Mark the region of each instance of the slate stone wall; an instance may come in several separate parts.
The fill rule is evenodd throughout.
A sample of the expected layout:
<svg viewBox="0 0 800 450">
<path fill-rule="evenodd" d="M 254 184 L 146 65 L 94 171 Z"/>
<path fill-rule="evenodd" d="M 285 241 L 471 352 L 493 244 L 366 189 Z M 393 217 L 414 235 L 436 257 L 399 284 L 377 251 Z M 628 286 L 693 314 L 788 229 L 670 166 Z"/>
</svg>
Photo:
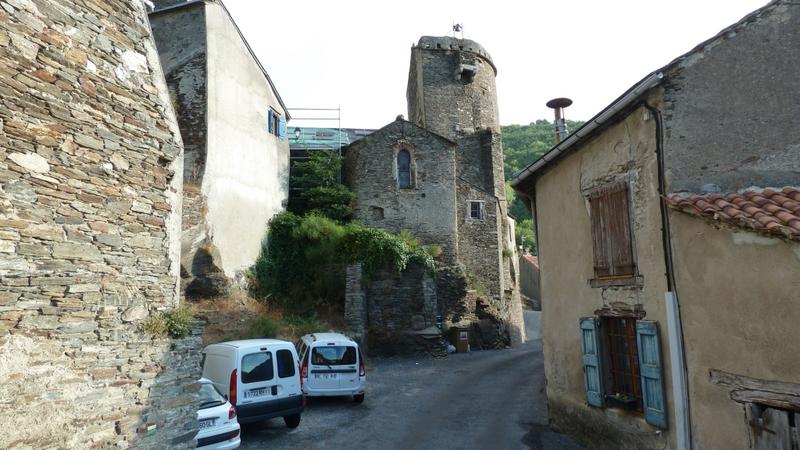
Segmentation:
<svg viewBox="0 0 800 450">
<path fill-rule="evenodd" d="M 797 75 L 797 57 L 800 44 L 800 6 L 796 2 L 780 1 L 771 4 L 676 66 L 666 77 L 664 106 L 665 110 L 665 156 L 668 192 L 688 191 L 694 193 L 703 192 L 705 185 L 716 185 L 721 192 L 738 191 L 752 186 L 767 187 L 797 186 L 800 181 L 800 123 L 800 79 Z"/>
<path fill-rule="evenodd" d="M 499 130 L 499 123 L 495 83 L 496 70 L 489 54 L 476 42 L 466 39 L 423 36 L 412 49 L 407 94 L 409 120 L 452 140 L 456 140 L 459 136 L 467 135 L 486 128 Z M 463 70 L 470 67 L 474 68 L 474 78 L 469 78 Z"/>
<path fill-rule="evenodd" d="M 442 259 L 450 264 L 454 263 L 457 254 L 456 195 L 456 145 L 412 123 L 402 120 L 398 120 L 352 144 L 345 149 L 344 181 L 356 195 L 355 218 L 365 224 L 395 232 L 408 229 L 424 244 L 441 246 L 443 252 Z M 399 189 L 397 177 L 397 153 L 402 149 L 409 151 L 412 161 L 412 188 Z"/>
<path fill-rule="evenodd" d="M 0 269 L 0 423 L 0 448 L 193 447 L 196 428 L 193 382 L 199 374 L 199 341 L 195 336 L 178 342 L 151 338 L 140 331 L 140 325 L 149 315 L 176 307 L 180 227 L 182 146 L 155 50 L 143 2 L 136 0 L 0 0 Z"/>
</svg>

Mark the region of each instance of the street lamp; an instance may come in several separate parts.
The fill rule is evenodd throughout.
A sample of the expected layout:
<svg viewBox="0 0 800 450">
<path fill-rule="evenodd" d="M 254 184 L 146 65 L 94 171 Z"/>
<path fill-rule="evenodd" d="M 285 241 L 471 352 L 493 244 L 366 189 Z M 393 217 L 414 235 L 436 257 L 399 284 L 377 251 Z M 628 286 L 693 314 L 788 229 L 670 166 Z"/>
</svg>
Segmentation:
<svg viewBox="0 0 800 450">
<path fill-rule="evenodd" d="M 296 141 L 297 139 L 298 141 L 301 136 L 302 130 L 298 127 L 296 127 L 294 131 Z"/>
</svg>

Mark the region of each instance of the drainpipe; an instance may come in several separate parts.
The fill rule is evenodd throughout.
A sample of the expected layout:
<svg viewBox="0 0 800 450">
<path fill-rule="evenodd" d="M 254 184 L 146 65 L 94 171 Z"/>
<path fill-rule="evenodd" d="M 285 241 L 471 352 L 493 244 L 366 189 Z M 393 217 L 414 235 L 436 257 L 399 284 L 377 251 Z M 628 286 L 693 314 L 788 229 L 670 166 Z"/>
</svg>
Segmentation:
<svg viewBox="0 0 800 450">
<path fill-rule="evenodd" d="M 643 101 L 643 105 L 653 116 L 656 129 L 656 148 L 658 172 L 658 188 L 660 204 L 663 250 L 665 261 L 667 288 L 665 295 L 665 300 L 667 315 L 668 338 L 670 350 L 671 375 L 678 450 L 691 450 L 691 434 L 686 359 L 683 344 L 683 333 L 677 289 L 675 282 L 674 264 L 672 249 L 668 208 L 666 204 L 665 171 L 663 147 L 663 133 L 662 116 L 658 109 Z"/>
</svg>

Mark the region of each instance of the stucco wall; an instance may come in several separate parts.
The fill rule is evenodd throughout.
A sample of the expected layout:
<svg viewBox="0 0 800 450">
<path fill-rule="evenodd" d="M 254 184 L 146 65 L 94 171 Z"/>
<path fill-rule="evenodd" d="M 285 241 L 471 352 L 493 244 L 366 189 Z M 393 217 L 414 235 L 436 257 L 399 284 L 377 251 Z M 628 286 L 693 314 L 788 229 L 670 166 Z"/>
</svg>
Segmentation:
<svg viewBox="0 0 800 450">
<path fill-rule="evenodd" d="M 800 244 L 761 236 L 745 231 L 713 226 L 702 219 L 672 211 L 671 224 L 675 254 L 676 282 L 680 298 L 686 352 L 694 444 L 697 449 L 750 449 L 744 406 L 729 399 L 730 388 L 711 384 L 708 371 L 715 369 L 759 379 L 800 383 L 800 361 L 795 350 L 797 325 L 800 321 L 800 311 L 797 306 L 797 291 L 800 274 Z"/>
<path fill-rule="evenodd" d="M 669 192 L 681 191 L 700 192 L 704 184 L 717 184 L 723 192 L 733 191 L 753 186 L 775 186 L 796 185 L 800 176 L 800 127 L 795 125 L 800 122 L 800 79 L 797 75 L 797 50 L 800 46 L 800 3 L 782 2 L 767 9 L 760 17 L 740 26 L 713 44 L 691 56 L 668 75 L 666 98 L 666 122 L 665 145 Z"/>
<path fill-rule="evenodd" d="M 356 193 L 355 218 L 367 225 L 398 232 L 405 229 L 410 231 L 426 245 L 436 244 L 442 247 L 444 260 L 453 265 L 457 253 L 455 172 L 456 168 L 456 145 L 409 122 L 396 121 L 349 146 L 345 152 L 344 181 Z M 400 190 L 397 179 L 396 154 L 402 148 L 408 149 L 412 159 L 412 176 L 414 188 Z"/>
<path fill-rule="evenodd" d="M 579 148 L 543 174 L 536 184 L 536 211 L 540 260 L 545 369 L 550 420 L 556 429 L 574 435 L 593 448 L 636 449 L 674 446 L 673 411 L 664 301 L 666 287 L 658 202 L 654 120 L 641 106 L 625 118 Z M 646 319 L 659 321 L 669 429 L 662 433 L 641 418 L 612 408 L 601 409 L 589 407 L 586 402 L 579 325 L 579 318 L 592 315 L 600 308 L 626 309 L 638 304 L 646 311 Z M 593 251 L 587 194 L 590 189 L 621 179 L 629 183 L 631 195 L 632 231 L 638 271 L 643 277 L 642 287 L 591 288 L 589 282 L 593 275 Z"/>
<path fill-rule="evenodd" d="M 222 269 L 228 277 L 250 266 L 258 256 L 270 217 L 284 210 L 288 196 L 288 177 L 289 149 L 288 142 L 268 133 L 268 113 L 270 106 L 281 114 L 286 115 L 269 83 L 248 51 L 230 19 L 219 4 L 209 2 L 206 6 L 206 18 L 208 29 L 208 152 L 206 169 L 201 192 L 206 196 L 208 211 L 206 217 L 213 243 L 219 252 Z"/>
<path fill-rule="evenodd" d="M 197 424 L 192 385 L 198 376 L 199 340 L 155 339 L 140 330 L 143 319 L 177 306 L 181 194 L 182 146 L 148 23 L 144 5 L 140 0 L 103 0 L 76 2 L 64 0 L 0 1 L 0 242 L 0 416 L 0 448 L 193 447 Z"/>
</svg>

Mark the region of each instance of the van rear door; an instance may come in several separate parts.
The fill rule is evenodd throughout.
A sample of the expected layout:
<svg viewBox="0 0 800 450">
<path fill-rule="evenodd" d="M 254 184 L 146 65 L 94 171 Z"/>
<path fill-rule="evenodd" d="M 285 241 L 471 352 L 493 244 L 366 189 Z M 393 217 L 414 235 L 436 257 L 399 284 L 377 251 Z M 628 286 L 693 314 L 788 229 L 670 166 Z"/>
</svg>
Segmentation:
<svg viewBox="0 0 800 450">
<path fill-rule="evenodd" d="M 242 405 L 270 400 L 277 394 L 275 384 L 275 365 L 274 356 L 272 352 L 266 349 L 260 350 L 255 348 L 252 352 L 241 354 L 239 381 L 240 381 L 240 386 L 237 403 Z"/>
<path fill-rule="evenodd" d="M 285 398 L 289 396 L 301 394 L 298 363 L 296 353 L 293 349 L 286 348 L 275 350 L 275 357 L 277 365 L 277 396 L 280 398 Z"/>
<path fill-rule="evenodd" d="M 347 388 L 355 385 L 358 380 L 357 359 L 357 351 L 354 346 L 344 345 L 329 344 L 327 345 L 319 345 L 313 348 L 311 352 L 311 364 L 309 377 L 313 382 L 314 388 L 321 389 L 334 389 Z"/>
</svg>

